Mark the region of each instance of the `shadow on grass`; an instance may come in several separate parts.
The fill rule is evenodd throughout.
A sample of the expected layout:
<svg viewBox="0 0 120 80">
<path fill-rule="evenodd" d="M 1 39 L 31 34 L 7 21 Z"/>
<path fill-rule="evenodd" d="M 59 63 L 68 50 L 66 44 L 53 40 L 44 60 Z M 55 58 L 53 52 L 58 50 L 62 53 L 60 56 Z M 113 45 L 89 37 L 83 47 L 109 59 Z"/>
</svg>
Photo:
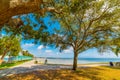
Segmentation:
<svg viewBox="0 0 120 80">
<path fill-rule="evenodd" d="M 71 70 L 66 70 L 68 69 L 63 70 L 65 69 L 59 70 L 60 69 L 50 70 L 39 70 L 38 72 L 38 70 L 25 73 L 16 74 L 17 72 L 17 68 L 16 68 L 12 70 L 12 74 L 15 74 L 13 75 L 8 76 L 9 73 L 8 74 L 6 73 L 2 73 L 4 74 L 8 75 L 7 76 L 1 77 L 0 80 L 62 80 L 60 79 L 67 80 L 73 80 L 74 78 L 74 77 L 71 72 Z M 24 68 L 24 70 L 30 70 L 28 68 L 22 67 L 18 67 L 19 71 L 21 68 L 21 72 Z M 35 66 L 31 68 L 30 69 L 38 67 L 39 66 Z M 78 80 L 76 77 L 75 80 Z"/>
<path fill-rule="evenodd" d="M 88 67 L 86 68 L 80 68 L 76 71 L 76 75 L 77 75 L 88 78 L 88 79 L 93 80 L 103 80 L 102 77 L 99 76 L 100 71 L 99 73 L 99 71 L 105 70 L 104 69 L 93 67 Z"/>
<path fill-rule="evenodd" d="M 118 66 L 113 66 L 115 67 L 109 66 L 103 66 L 106 68 L 115 69 L 120 70 L 120 67 Z"/>
<path fill-rule="evenodd" d="M 97 71 L 102 70 L 104 69 L 97 68 L 93 67 L 95 68 L 90 67 L 92 68 L 88 67 L 86 68 L 82 67 L 84 68 L 80 68 L 76 71 L 74 71 L 70 69 L 60 69 L 60 67 L 59 66 L 45 65 L 35 65 L 37 66 L 28 67 L 30 68 L 22 67 L 18 67 L 10 69 L 2 70 L 0 72 L 0 76 L 1 76 L 0 80 L 42 80 L 40 79 L 45 80 L 102 80 L 101 76 L 100 78 L 99 76 L 99 72 Z M 10 75 L 13 74 L 15 75 Z M 19 71 L 19 75 L 18 73 Z M 28 71 L 30 72 L 27 72 Z M 27 73 L 24 73 L 25 72 Z"/>
</svg>

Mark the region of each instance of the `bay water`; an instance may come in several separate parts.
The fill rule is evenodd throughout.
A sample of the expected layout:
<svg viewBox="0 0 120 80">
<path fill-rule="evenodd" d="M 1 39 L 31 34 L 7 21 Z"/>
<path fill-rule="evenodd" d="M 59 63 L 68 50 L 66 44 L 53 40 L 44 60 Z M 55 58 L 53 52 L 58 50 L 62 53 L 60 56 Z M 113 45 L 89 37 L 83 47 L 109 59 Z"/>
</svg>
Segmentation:
<svg viewBox="0 0 120 80">
<path fill-rule="evenodd" d="M 120 58 L 78 58 L 78 64 L 85 64 L 98 63 L 103 63 L 116 62 L 120 62 Z M 73 58 L 53 58 L 49 57 L 51 58 L 46 58 L 40 57 L 42 58 L 38 57 L 34 59 L 42 63 L 44 63 L 46 59 L 47 59 L 47 63 L 50 64 L 73 64 Z"/>
</svg>

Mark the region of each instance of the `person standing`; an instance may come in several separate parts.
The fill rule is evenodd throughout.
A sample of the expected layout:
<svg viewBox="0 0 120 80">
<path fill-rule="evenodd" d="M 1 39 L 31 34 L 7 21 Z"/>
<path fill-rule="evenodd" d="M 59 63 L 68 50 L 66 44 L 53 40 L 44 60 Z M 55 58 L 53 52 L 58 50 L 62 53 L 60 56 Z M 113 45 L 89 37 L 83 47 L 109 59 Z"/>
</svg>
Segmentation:
<svg viewBox="0 0 120 80">
<path fill-rule="evenodd" d="M 45 60 L 45 64 L 47 64 L 47 57 Z"/>
</svg>

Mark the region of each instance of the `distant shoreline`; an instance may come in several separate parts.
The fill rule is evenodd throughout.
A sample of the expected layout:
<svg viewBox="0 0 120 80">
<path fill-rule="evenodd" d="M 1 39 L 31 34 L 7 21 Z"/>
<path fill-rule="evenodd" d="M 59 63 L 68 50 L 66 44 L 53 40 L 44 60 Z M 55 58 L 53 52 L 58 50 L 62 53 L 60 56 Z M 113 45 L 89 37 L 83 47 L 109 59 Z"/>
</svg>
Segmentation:
<svg viewBox="0 0 120 80">
<path fill-rule="evenodd" d="M 54 57 L 34 57 L 37 58 L 41 58 L 54 59 L 74 59 L 72 58 L 66 58 Z M 77 58 L 80 59 L 120 59 L 120 58 Z"/>
<path fill-rule="evenodd" d="M 85 58 L 81 59 L 78 59 L 78 65 L 85 65 L 85 64 L 89 65 L 90 63 L 90 65 L 95 64 L 109 64 L 109 62 L 114 62 L 112 63 L 116 62 L 120 62 L 120 59 L 112 58 L 106 59 L 108 58 L 101 58 L 103 59 L 99 58 L 101 59 L 97 58 Z M 73 59 L 68 58 L 70 59 L 64 58 L 49 58 L 37 57 L 39 58 L 34 58 L 35 61 L 36 59 L 39 63 L 44 64 L 46 58 L 47 60 L 47 64 L 51 64 L 52 66 L 52 64 L 61 65 L 72 65 L 73 63 Z"/>
</svg>

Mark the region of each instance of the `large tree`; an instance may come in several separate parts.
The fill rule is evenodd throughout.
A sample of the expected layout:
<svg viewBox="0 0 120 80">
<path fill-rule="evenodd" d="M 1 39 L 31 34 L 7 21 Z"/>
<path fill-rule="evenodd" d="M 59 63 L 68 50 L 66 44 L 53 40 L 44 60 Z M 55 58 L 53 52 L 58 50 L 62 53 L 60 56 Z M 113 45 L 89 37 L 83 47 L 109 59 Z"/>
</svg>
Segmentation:
<svg viewBox="0 0 120 80">
<path fill-rule="evenodd" d="M 120 12 L 120 4 L 119 6 L 120 0 L 61 0 L 57 1 L 55 0 L 53 6 L 57 8 L 57 9 L 61 9 L 62 13 L 60 14 L 53 13 L 52 16 L 59 21 L 61 25 L 61 29 L 60 30 L 56 30 L 56 33 L 51 36 L 51 43 L 54 42 L 58 48 L 59 46 L 60 48 L 60 50 L 67 49 L 68 47 L 72 47 L 73 49 L 74 55 L 73 66 L 73 70 L 76 70 L 77 66 L 77 61 L 79 53 L 80 53 L 91 48 L 95 47 L 100 50 L 110 49 L 109 48 L 110 42 L 114 37 L 114 39 L 119 37 L 115 35 L 115 28 L 118 27 L 119 29 L 120 22 L 119 18 Z"/>
<path fill-rule="evenodd" d="M 29 51 L 25 50 L 27 51 L 22 51 L 22 55 L 25 56 L 34 57 L 34 55 L 32 55 Z"/>
<path fill-rule="evenodd" d="M 21 50 L 20 39 L 21 38 L 13 37 L 11 39 L 11 36 L 2 36 L 4 37 L 0 38 L 0 55 L 2 55 L 0 61 L 1 59 L 1 63 L 2 62 L 5 56 L 9 53 L 9 56 L 17 56 Z"/>
<path fill-rule="evenodd" d="M 119 27 L 119 14 L 120 10 L 119 5 L 120 1 L 118 0 L 75 0 L 60 0 L 58 1 L 54 0 L 50 0 L 44 3 L 43 0 L 38 0 L 40 1 L 40 3 L 32 5 L 30 5 L 34 3 L 25 4 L 15 5 L 16 6 L 8 9 L 8 10 L 0 12 L 0 25 L 3 25 L 4 23 L 8 23 L 7 25 L 9 24 L 11 20 L 10 19 L 12 16 L 24 14 L 33 13 L 34 12 L 38 14 L 44 14 L 44 12 L 49 11 L 55 12 L 56 13 L 52 13 L 52 17 L 57 18 L 57 19 L 61 24 L 61 29 L 59 30 L 49 38 L 52 44 L 53 41 L 56 45 L 57 46 L 61 48 L 61 50 L 70 47 L 70 46 L 73 47 L 74 53 L 74 58 L 73 69 L 76 70 L 77 64 L 77 58 L 79 53 L 81 53 L 81 52 L 94 47 L 99 48 L 108 47 L 109 43 L 107 42 L 111 41 L 112 38 L 116 38 L 113 27 Z M 48 36 L 48 33 L 43 33 L 47 36 L 42 37 L 41 31 L 45 28 L 39 28 L 36 33 L 36 31 L 33 28 L 28 25 L 27 25 L 24 27 L 22 26 L 18 28 L 18 33 L 20 29 L 21 30 L 20 34 L 26 33 L 25 36 L 30 37 L 27 39 L 31 38 L 35 38 L 37 40 L 43 41 L 47 42 L 46 38 L 44 38 Z M 17 26 L 21 25 L 22 24 L 20 20 L 20 24 L 18 22 Z M 13 32 L 16 28 L 17 27 L 13 27 Z M 34 34 L 34 35 L 32 34 L 33 32 Z M 7 13 L 5 12 L 8 11 Z M 15 11 L 14 13 L 12 12 Z"/>
</svg>

